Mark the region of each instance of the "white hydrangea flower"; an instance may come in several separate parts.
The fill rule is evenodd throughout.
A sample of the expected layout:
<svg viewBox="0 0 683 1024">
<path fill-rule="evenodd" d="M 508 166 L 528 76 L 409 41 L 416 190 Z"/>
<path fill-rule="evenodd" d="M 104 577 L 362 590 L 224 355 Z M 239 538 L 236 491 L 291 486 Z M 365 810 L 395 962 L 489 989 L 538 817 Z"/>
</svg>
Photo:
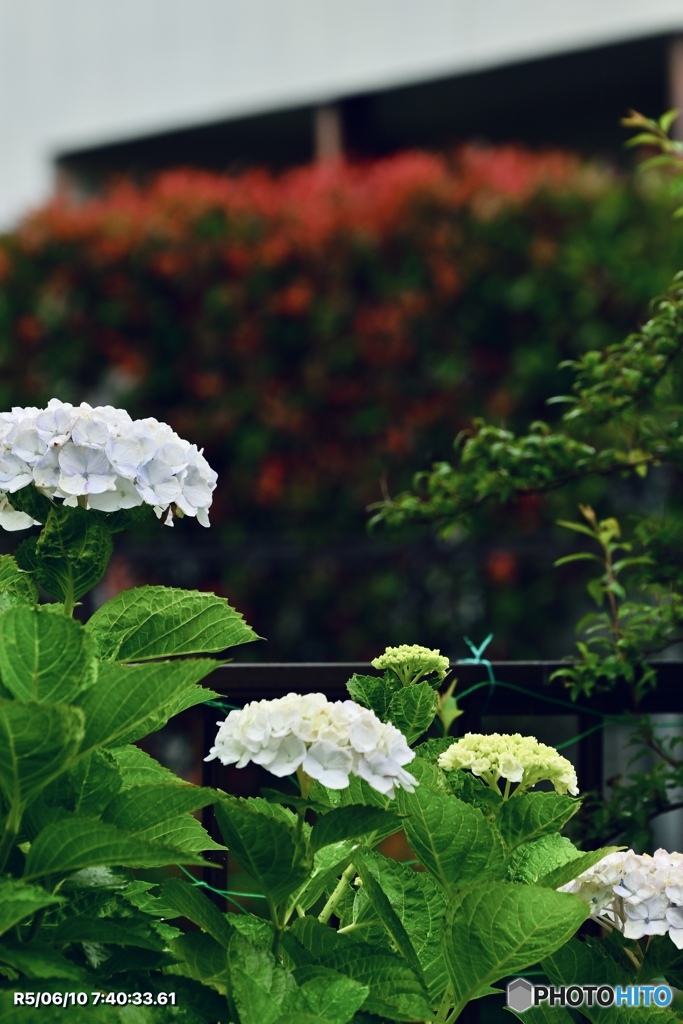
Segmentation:
<svg viewBox="0 0 683 1024">
<path fill-rule="evenodd" d="M 417 682 L 420 678 L 436 674 L 439 681 L 443 680 L 449 671 L 450 666 L 449 659 L 440 655 L 439 649 L 430 649 L 417 645 L 400 645 L 396 647 L 387 647 L 382 655 L 372 660 L 371 665 L 378 670 L 391 669 L 405 686 Z"/>
<path fill-rule="evenodd" d="M 364 779 L 378 792 L 393 797 L 397 787 L 413 792 L 418 781 L 404 769 L 416 757 L 402 733 L 390 723 L 382 723 L 373 712 L 349 700 L 332 702 L 319 693 L 301 695 L 290 693 L 281 698 L 249 702 L 243 709 L 231 711 L 219 727 L 215 742 L 205 760 L 219 759 L 224 765 L 235 764 L 239 769 L 251 761 L 264 767 L 274 775 L 281 777 L 300 769 L 308 776 L 331 789 L 343 789 L 349 785 L 349 775 L 354 774 Z"/>
<path fill-rule="evenodd" d="M 208 513 L 217 477 L 199 449 L 177 435 L 171 427 L 152 418 L 133 421 L 126 411 L 109 406 L 95 407 L 83 402 L 77 407 L 52 398 L 46 409 L 14 407 L 10 412 L 0 413 L 0 527 L 10 530 L 26 529 L 35 523 L 32 518 L 14 509 L 8 496 L 31 483 L 52 500 L 107 512 L 131 508 L 147 503 L 166 524 L 173 525 L 173 515 L 196 517 L 203 526 L 209 527 Z"/>
<path fill-rule="evenodd" d="M 653 856 L 635 853 L 631 850 L 612 853 L 560 889 L 577 895 L 590 904 L 592 917 L 622 932 L 626 938 L 637 940 L 646 936 L 667 934 L 677 948 L 683 948 L 683 855 L 658 849 Z"/>
<path fill-rule="evenodd" d="M 557 793 L 575 796 L 579 793 L 576 773 L 572 764 L 552 747 L 541 743 L 533 737 L 526 737 L 519 734 L 502 734 L 494 733 L 486 735 L 467 733 L 464 737 L 456 741 L 440 755 L 438 763 L 444 770 L 467 769 L 478 776 L 492 788 L 499 792 L 498 782 L 502 778 L 506 780 L 505 795 L 509 796 L 511 783 L 517 783 L 516 793 L 524 792 L 541 781 L 551 781 Z"/>
</svg>

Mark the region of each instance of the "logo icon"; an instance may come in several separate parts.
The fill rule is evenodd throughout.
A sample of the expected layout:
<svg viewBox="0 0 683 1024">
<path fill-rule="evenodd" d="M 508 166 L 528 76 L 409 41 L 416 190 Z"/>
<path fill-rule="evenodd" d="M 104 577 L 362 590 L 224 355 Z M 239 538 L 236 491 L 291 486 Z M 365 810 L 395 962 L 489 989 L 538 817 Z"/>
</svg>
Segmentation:
<svg viewBox="0 0 683 1024">
<path fill-rule="evenodd" d="M 534 1002 L 534 987 L 530 982 L 523 978 L 517 978 L 510 982 L 507 987 L 507 1005 L 511 1008 L 519 1012 L 523 1012 L 530 1008 Z"/>
</svg>

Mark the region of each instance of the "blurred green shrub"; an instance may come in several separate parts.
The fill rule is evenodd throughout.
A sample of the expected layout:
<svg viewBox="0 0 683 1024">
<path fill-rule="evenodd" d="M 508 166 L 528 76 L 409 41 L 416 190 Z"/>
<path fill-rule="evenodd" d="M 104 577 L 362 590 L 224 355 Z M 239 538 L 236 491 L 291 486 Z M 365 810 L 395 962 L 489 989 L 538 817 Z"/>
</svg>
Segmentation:
<svg viewBox="0 0 683 1024">
<path fill-rule="evenodd" d="M 542 414 L 546 395 L 564 390 L 558 362 L 616 342 L 644 318 L 648 303 L 683 263 L 683 240 L 670 219 L 664 192 L 564 154 L 465 147 L 449 158 L 412 152 L 368 164 L 303 168 L 278 178 L 259 171 L 231 179 L 188 170 L 167 173 L 145 188 L 123 182 L 101 199 L 79 203 L 59 196 L 0 241 L 0 404 L 41 404 L 50 397 L 124 404 L 134 416 L 153 413 L 202 445 L 220 475 L 210 544 L 198 528 L 186 568 L 196 582 L 229 595 L 270 641 L 268 658 L 299 660 L 374 656 L 378 618 L 384 643 L 420 640 L 461 656 L 461 632 L 495 629 L 494 657 L 562 655 L 578 594 L 540 576 L 558 553 L 550 523 L 557 510 L 536 497 L 509 510 L 482 514 L 469 545 L 405 536 L 366 539 L 364 507 L 381 496 L 384 479 L 393 493 L 409 484 L 412 467 L 450 457 L 452 438 L 479 415 L 511 430 Z M 178 554 L 165 565 L 162 536 L 136 550 L 141 571 L 155 582 L 177 582 Z M 599 504 L 601 483 L 583 499 Z M 543 610 L 543 631 L 529 608 Z"/>
</svg>

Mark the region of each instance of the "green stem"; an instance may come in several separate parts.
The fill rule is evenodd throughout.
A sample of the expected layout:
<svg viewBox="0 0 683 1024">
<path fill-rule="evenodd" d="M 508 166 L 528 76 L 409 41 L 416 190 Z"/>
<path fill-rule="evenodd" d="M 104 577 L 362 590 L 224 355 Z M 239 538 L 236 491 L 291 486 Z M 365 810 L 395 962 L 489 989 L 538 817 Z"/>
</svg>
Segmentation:
<svg viewBox="0 0 683 1024">
<path fill-rule="evenodd" d="M 271 917 L 274 927 L 274 933 L 272 947 L 272 953 L 274 957 L 278 956 L 281 939 L 282 935 L 283 927 L 278 918 L 277 911 L 275 904 L 269 899 L 268 901 Z"/>
<path fill-rule="evenodd" d="M 15 799 L 8 813 L 2 838 L 0 841 L 0 872 L 4 871 L 7 860 L 10 854 L 19 831 L 23 811 L 19 801 Z"/>
<path fill-rule="evenodd" d="M 448 1014 L 449 1008 L 451 1004 L 453 996 L 450 986 L 448 986 L 445 990 L 435 1018 L 437 1022 L 444 1022 Z"/>
<path fill-rule="evenodd" d="M 306 774 L 300 766 L 296 770 L 297 779 L 299 783 L 301 795 L 304 799 L 308 799 L 309 794 L 312 783 L 312 779 Z"/>
<path fill-rule="evenodd" d="M 334 890 L 324 906 L 318 917 L 319 922 L 325 924 L 328 922 L 347 887 L 356 872 L 355 866 L 352 862 L 347 867 L 342 874 Z"/>
</svg>

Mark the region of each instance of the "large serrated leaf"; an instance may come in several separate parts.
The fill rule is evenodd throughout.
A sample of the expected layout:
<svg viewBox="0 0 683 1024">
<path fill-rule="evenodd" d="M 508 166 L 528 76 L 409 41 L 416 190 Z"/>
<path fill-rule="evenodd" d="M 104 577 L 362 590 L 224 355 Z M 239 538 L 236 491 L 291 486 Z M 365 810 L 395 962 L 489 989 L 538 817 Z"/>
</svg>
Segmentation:
<svg viewBox="0 0 683 1024">
<path fill-rule="evenodd" d="M 302 886 L 309 877 L 312 865 L 311 852 L 304 835 L 286 821 L 273 816 L 268 809 L 285 810 L 262 800 L 263 806 L 255 805 L 251 801 L 229 796 L 216 804 L 215 813 L 224 840 L 231 853 L 242 867 L 255 881 L 272 903 L 277 905 Z"/>
<path fill-rule="evenodd" d="M 123 789 L 161 782 L 184 785 L 184 781 L 170 770 L 162 765 L 139 747 L 132 745 L 118 746 L 108 752 L 121 774 Z"/>
<path fill-rule="evenodd" d="M 41 524 L 45 523 L 51 511 L 55 506 L 51 499 L 42 494 L 32 483 L 31 484 L 12 493 L 11 504 L 16 511 L 20 511 L 30 516 Z"/>
<path fill-rule="evenodd" d="M 64 615 L 57 614 L 48 607 L 34 608 L 18 605 L 0 614 L 0 673 L 4 686 L 19 700 L 69 704 L 77 694 L 95 681 L 97 664 L 94 657 L 94 642 L 80 623 Z"/>
<path fill-rule="evenodd" d="M 364 805 L 354 804 L 332 810 L 319 817 L 311 832 L 311 847 L 315 851 L 348 838 L 370 837 L 373 845 L 393 834 L 402 827 L 402 821 L 394 812 Z"/>
<path fill-rule="evenodd" d="M 0 879 L 0 935 L 5 933 L 16 924 L 44 908 L 64 902 L 61 897 L 55 896 L 38 886 L 28 884 L 24 881 L 11 878 Z"/>
<path fill-rule="evenodd" d="M 549 833 L 560 831 L 565 824 L 580 809 L 580 801 L 568 796 L 548 792 L 521 793 L 503 802 L 497 815 L 496 824 L 507 847 L 511 850 L 523 843 Z"/>
<path fill-rule="evenodd" d="M 38 830 L 59 817 L 59 808 L 79 813 L 88 816 L 98 816 L 101 811 L 111 800 L 121 787 L 121 774 L 107 751 L 94 750 L 77 760 L 73 767 L 53 781 L 41 794 L 41 800 L 28 809 L 33 831 Z M 52 818 L 49 812 L 56 809 L 58 813 Z"/>
<path fill-rule="evenodd" d="M 508 880 L 522 882 L 526 884 L 537 884 L 544 875 L 575 862 L 579 852 L 569 839 L 556 833 L 551 833 L 539 837 L 516 847 L 508 859 L 506 875 Z"/>
<path fill-rule="evenodd" d="M 368 987 L 337 972 L 322 967 L 309 966 L 297 968 L 292 974 L 299 987 L 297 992 L 283 999 L 283 1014 L 277 1019 L 277 1024 L 347 1024 L 365 1001 L 369 992 Z"/>
<path fill-rule="evenodd" d="M 122 661 L 140 661 L 180 655 L 215 652 L 258 639 L 239 613 L 228 604 L 227 600 L 208 593 L 156 586 L 144 586 L 122 592 L 95 612 L 87 626 L 96 640 L 101 658 Z"/>
<path fill-rule="evenodd" d="M 86 731 L 84 750 L 102 746 L 116 746 L 125 744 L 147 734 L 151 721 L 158 729 L 178 710 L 180 700 L 190 691 L 192 704 L 201 702 L 202 693 L 196 689 L 195 684 L 215 669 L 219 663 L 211 659 L 189 659 L 181 661 L 127 666 L 114 663 L 101 663 L 97 684 L 79 696 L 77 702 L 85 714 Z M 212 694 L 208 691 L 204 691 L 205 700 Z"/>
<path fill-rule="evenodd" d="M 438 696 L 429 683 L 425 681 L 401 688 L 392 697 L 389 712 L 389 719 L 404 735 L 409 744 L 413 742 L 423 734 L 433 722 L 438 706 Z"/>
<path fill-rule="evenodd" d="M 405 927 L 392 905 L 390 898 L 384 890 L 380 871 L 376 878 L 372 868 L 378 864 L 377 860 L 365 859 L 361 851 L 355 851 L 353 860 L 366 893 L 378 919 L 385 927 L 392 940 L 395 947 L 415 973 L 418 978 L 424 983 L 421 965 Z"/>
<path fill-rule="evenodd" d="M 576 858 L 543 873 L 539 879 L 539 884 L 556 889 L 568 883 L 608 855 L 624 848 L 623 847 L 611 846 L 584 853 L 577 852 Z"/>
<path fill-rule="evenodd" d="M 369 993 L 362 1009 L 396 1022 L 432 1019 L 433 1011 L 429 1004 L 424 986 L 413 970 L 397 955 L 364 942 L 355 941 L 349 936 L 341 935 L 310 917 L 297 919 L 290 931 L 300 944 L 314 956 L 318 964 L 336 971 L 368 987 Z"/>
<path fill-rule="evenodd" d="M 67 706 L 14 701 L 0 701 L 0 787 L 10 805 L 25 805 L 55 778 L 70 767 L 76 759 L 84 734 L 84 716 L 80 709 Z"/>
<path fill-rule="evenodd" d="M 214 841 L 196 818 L 191 814 L 187 813 L 167 819 L 137 833 L 138 838 L 157 843 L 175 850 L 183 854 L 198 853 L 209 850 L 226 850 L 225 846 Z"/>
<path fill-rule="evenodd" d="M 49 945 L 33 941 L 0 946 L 0 964 L 9 965 L 29 979 L 63 979 L 77 981 L 87 984 L 89 980 L 87 973 L 80 967 L 67 959 Z"/>
<path fill-rule="evenodd" d="M 297 986 L 293 977 L 276 959 L 271 952 L 256 946 L 240 933 L 233 933 L 228 948 L 228 966 L 230 981 L 230 995 L 238 1012 L 241 1024 L 273 1024 L 279 1016 L 283 1003 L 287 997 L 297 997 Z"/>
<path fill-rule="evenodd" d="M 19 603 L 24 603 L 30 606 L 36 605 L 38 601 L 38 591 L 30 573 L 20 568 L 15 558 L 10 555 L 0 555 L 0 611 L 7 607 Z"/>
<path fill-rule="evenodd" d="M 227 915 L 223 914 L 198 888 L 178 879 L 169 879 L 164 882 L 162 893 L 162 899 L 180 915 L 195 923 L 218 942 L 227 949 L 233 934 L 233 929 Z"/>
<path fill-rule="evenodd" d="M 77 601 L 101 579 L 105 572 L 112 552 L 112 541 L 110 532 L 99 519 L 83 508 L 52 505 L 40 535 L 25 542 L 16 551 L 17 561 L 21 568 L 32 573 L 35 580 L 42 585 L 49 594 L 70 605 Z"/>
<path fill-rule="evenodd" d="M 181 785 L 167 785 L 163 783 L 156 783 L 128 789 L 118 794 L 111 800 L 102 813 L 102 820 L 123 829 L 132 834 L 137 834 L 152 826 L 184 812 L 189 812 L 203 808 L 216 800 L 219 795 L 217 791 L 187 784 Z"/>
<path fill-rule="evenodd" d="M 577 898 L 565 893 L 509 882 L 494 882 L 470 886 L 453 897 L 447 911 L 444 938 L 444 951 L 453 991 L 456 1011 L 461 1011 L 480 991 L 505 977 L 528 968 L 555 951 L 572 937 L 588 915 L 588 907 Z"/>
<path fill-rule="evenodd" d="M 148 921 L 141 921 L 139 917 L 135 920 L 125 919 L 119 921 L 90 917 L 84 914 L 73 917 L 68 917 L 56 926 L 51 936 L 53 943 L 60 947 L 73 943 L 101 943 L 125 946 L 127 945 L 158 952 L 162 952 L 166 944 Z"/>
<path fill-rule="evenodd" d="M 350 863 L 352 852 L 356 844 L 351 839 L 322 848 L 314 853 L 312 874 L 302 888 L 294 893 L 291 898 L 290 903 L 295 903 L 304 910 L 308 910 L 329 887 L 335 885 L 340 875 Z"/>
<path fill-rule="evenodd" d="M 141 840 L 122 831 L 114 826 L 76 815 L 65 815 L 63 819 L 46 827 L 32 843 L 25 864 L 24 879 L 30 881 L 34 879 L 52 875 L 65 875 L 83 868 L 101 865 L 132 867 L 158 867 L 176 863 L 179 859 L 186 863 L 201 865 L 205 863 L 201 858 L 191 855 L 179 855 L 179 851 Z"/>
<path fill-rule="evenodd" d="M 390 679 L 354 673 L 346 685 L 347 690 L 354 701 L 373 711 L 382 721 L 386 721 L 387 715 L 392 697 L 401 686 L 400 682 L 394 678 Z"/>
<path fill-rule="evenodd" d="M 180 936 L 170 944 L 171 951 L 181 960 L 179 964 L 174 965 L 173 974 L 180 974 L 202 983 L 225 995 L 227 988 L 227 961 L 226 950 L 209 935 L 203 932 L 191 932 Z"/>
<path fill-rule="evenodd" d="M 416 872 L 407 864 L 391 860 L 374 851 L 362 854 L 366 863 L 379 881 L 394 911 L 404 925 L 416 954 L 431 998 L 438 1002 L 446 988 L 448 981 L 441 940 L 447 901 L 442 891 L 426 872 Z"/>
<path fill-rule="evenodd" d="M 198 852 L 209 849 L 224 849 L 212 839 L 190 812 L 200 809 L 215 801 L 218 795 L 215 791 L 188 785 L 157 783 L 124 790 L 115 796 L 102 812 L 102 820 L 116 826 L 137 837 L 188 853 Z"/>
<path fill-rule="evenodd" d="M 494 826 L 487 820 L 479 809 L 463 802 L 452 796 L 420 785 L 413 794 L 399 790 L 396 800 L 400 814 L 405 817 L 404 826 L 409 843 L 426 869 L 441 886 L 446 894 L 451 895 L 471 880 L 486 875 L 493 879 L 503 877 L 505 855 L 502 841 Z M 415 768 L 417 775 L 433 766 L 417 760 L 410 766 Z"/>
</svg>

